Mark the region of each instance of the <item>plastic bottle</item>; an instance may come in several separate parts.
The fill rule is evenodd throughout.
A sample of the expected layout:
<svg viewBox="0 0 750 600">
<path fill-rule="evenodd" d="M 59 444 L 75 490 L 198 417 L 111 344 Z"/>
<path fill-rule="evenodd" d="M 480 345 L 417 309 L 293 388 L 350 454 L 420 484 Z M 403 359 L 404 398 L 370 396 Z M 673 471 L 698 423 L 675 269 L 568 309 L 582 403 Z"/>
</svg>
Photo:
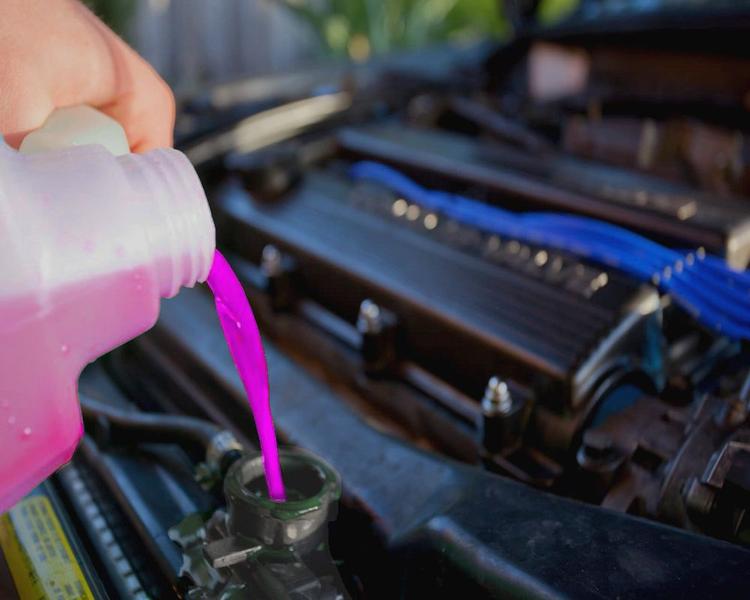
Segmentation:
<svg viewBox="0 0 750 600">
<path fill-rule="evenodd" d="M 149 329 L 157 320 L 160 298 L 175 296 L 181 286 L 191 286 L 207 278 L 215 249 L 215 232 L 206 198 L 195 171 L 185 156 L 172 149 L 157 150 L 141 155 L 128 154 L 114 155 L 128 149 L 123 130 L 115 122 L 90 108 L 80 107 L 56 112 L 41 130 L 27 137 L 19 153 L 0 142 L 0 439 L 5 443 L 0 458 L 0 514 L 71 458 L 83 431 L 77 395 L 77 379 L 85 364 Z"/>
</svg>

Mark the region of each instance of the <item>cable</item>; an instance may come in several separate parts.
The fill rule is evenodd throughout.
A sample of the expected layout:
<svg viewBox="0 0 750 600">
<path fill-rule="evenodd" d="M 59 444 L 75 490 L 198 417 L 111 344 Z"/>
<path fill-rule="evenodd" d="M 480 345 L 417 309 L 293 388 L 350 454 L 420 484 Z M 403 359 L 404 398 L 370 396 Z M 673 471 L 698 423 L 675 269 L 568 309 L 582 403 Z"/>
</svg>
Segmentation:
<svg viewBox="0 0 750 600">
<path fill-rule="evenodd" d="M 116 445 L 131 445 L 147 443 L 176 443 L 197 457 L 204 458 L 221 472 L 229 467 L 227 462 L 232 461 L 239 455 L 240 447 L 232 435 L 209 421 L 193 417 L 120 410 L 97 401 L 81 394 L 80 399 L 86 430 L 94 436 L 98 443 L 104 442 Z"/>
<path fill-rule="evenodd" d="M 528 243 L 559 249 L 624 272 L 638 280 L 652 283 L 707 327 L 735 339 L 750 339 L 750 274 L 733 271 L 719 257 L 708 255 L 701 249 L 694 251 L 680 251 L 669 248 L 633 232 L 612 224 L 583 216 L 546 212 L 516 213 L 455 194 L 439 190 L 428 190 L 397 171 L 380 163 L 361 161 L 351 167 L 350 174 L 354 179 L 375 182 L 430 210 L 475 228 Z"/>
</svg>

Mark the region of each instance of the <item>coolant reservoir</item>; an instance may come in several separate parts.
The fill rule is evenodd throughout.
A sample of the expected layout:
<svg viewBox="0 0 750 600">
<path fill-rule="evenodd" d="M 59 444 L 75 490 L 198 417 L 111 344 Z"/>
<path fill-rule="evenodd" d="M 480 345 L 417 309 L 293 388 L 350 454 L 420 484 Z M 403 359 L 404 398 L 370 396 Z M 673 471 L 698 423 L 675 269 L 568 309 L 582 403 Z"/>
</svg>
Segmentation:
<svg viewBox="0 0 750 600">
<path fill-rule="evenodd" d="M 169 531 L 169 537 L 183 549 L 183 575 L 190 584 L 187 596 L 198 598 L 251 598 L 260 600 L 284 598 L 304 598 L 324 600 L 346 600 L 349 596 L 329 551 L 329 522 L 335 521 L 341 492 L 341 479 L 331 466 L 318 456 L 300 449 L 284 449 L 279 454 L 285 478 L 287 501 L 280 503 L 268 498 L 262 455 L 240 457 L 230 468 L 224 478 L 224 492 L 227 504 L 226 511 L 218 510 L 205 523 L 194 514 Z"/>
<path fill-rule="evenodd" d="M 160 298 L 174 296 L 180 288 L 207 279 L 215 247 L 214 227 L 203 188 L 186 156 L 173 149 L 155 150 L 142 155 L 128 154 L 125 133 L 117 123 L 86 106 L 57 111 L 40 130 L 27 136 L 19 153 L 0 141 L 0 437 L 5 443 L 0 458 L 0 514 L 70 459 L 83 431 L 77 396 L 77 379 L 85 364 L 149 329 L 157 320 Z"/>
</svg>

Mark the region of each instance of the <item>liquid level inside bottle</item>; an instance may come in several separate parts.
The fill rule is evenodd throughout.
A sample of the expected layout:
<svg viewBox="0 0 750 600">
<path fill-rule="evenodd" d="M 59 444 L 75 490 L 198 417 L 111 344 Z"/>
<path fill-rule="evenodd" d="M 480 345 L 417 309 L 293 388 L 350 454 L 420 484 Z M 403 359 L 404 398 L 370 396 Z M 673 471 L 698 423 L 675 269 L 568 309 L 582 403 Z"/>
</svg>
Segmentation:
<svg viewBox="0 0 750 600">
<path fill-rule="evenodd" d="M 82 434 L 82 426 L 77 395 L 77 377 L 85 364 L 151 327 L 158 315 L 158 294 L 153 268 L 132 268 L 115 274 L 104 275 L 42 291 L 0 295 L 0 438 L 5 443 L 0 457 L 0 513 L 8 508 L 70 458 Z"/>
</svg>

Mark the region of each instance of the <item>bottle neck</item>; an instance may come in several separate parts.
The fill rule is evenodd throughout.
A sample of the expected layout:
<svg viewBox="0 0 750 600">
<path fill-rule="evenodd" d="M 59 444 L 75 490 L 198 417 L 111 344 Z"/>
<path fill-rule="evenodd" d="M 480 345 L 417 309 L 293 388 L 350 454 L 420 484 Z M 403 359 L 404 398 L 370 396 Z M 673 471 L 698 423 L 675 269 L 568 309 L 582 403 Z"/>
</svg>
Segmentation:
<svg viewBox="0 0 750 600">
<path fill-rule="evenodd" d="M 157 277 L 160 295 L 165 298 L 174 297 L 181 287 L 191 287 L 207 278 L 212 264 L 215 247 L 215 230 L 204 191 L 194 168 L 182 153 L 171 149 L 160 149 L 143 154 L 128 154 L 116 158 L 134 190 L 138 201 Z"/>
</svg>

